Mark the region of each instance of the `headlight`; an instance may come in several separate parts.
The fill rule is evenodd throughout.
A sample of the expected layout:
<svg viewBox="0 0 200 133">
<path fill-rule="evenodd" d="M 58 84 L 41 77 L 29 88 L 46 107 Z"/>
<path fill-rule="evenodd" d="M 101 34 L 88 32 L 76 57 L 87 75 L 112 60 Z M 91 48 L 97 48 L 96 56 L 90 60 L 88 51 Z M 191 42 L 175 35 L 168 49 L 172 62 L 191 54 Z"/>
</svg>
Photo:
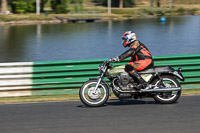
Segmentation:
<svg viewBox="0 0 200 133">
<path fill-rule="evenodd" d="M 99 67 L 99 71 L 102 72 L 103 72 L 103 68 L 104 69 L 102 64 L 100 64 Z"/>
</svg>

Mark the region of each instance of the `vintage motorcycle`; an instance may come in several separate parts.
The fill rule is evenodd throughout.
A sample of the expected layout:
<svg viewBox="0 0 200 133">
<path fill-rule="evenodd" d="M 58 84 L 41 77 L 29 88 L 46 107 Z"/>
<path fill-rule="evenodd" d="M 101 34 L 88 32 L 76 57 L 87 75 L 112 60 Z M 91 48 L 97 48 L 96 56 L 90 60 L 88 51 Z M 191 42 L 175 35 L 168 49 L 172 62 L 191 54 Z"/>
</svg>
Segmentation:
<svg viewBox="0 0 200 133">
<path fill-rule="evenodd" d="M 81 101 L 86 105 L 92 107 L 96 107 L 104 105 L 107 101 L 109 97 L 111 94 L 111 89 L 112 87 L 112 91 L 116 97 L 120 99 L 129 98 L 134 98 L 136 99 L 146 97 L 152 97 L 156 101 L 163 104 L 168 104 L 176 102 L 179 98 L 181 94 L 181 86 L 177 79 L 184 81 L 184 78 L 181 72 L 182 68 L 178 68 L 178 70 L 174 70 L 171 66 L 156 67 L 142 71 L 138 72 L 144 80 L 148 83 L 148 85 L 142 89 L 138 90 L 136 85 L 138 85 L 137 80 L 130 77 L 128 73 L 124 71 L 124 69 L 125 65 L 118 66 L 114 66 L 111 64 L 112 60 L 105 60 L 104 63 L 99 65 L 99 70 L 101 74 L 99 78 L 92 78 L 85 82 L 81 87 L 79 91 L 79 96 Z M 110 86 L 107 82 L 103 81 L 104 77 L 106 77 L 110 82 Z"/>
</svg>

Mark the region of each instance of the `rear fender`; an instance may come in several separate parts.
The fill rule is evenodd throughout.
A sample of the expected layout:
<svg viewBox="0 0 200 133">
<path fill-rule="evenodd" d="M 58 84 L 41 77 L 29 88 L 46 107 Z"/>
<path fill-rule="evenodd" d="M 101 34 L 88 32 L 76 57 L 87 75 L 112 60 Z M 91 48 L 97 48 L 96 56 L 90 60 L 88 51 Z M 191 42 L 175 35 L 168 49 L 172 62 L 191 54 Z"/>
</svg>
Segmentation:
<svg viewBox="0 0 200 133">
<path fill-rule="evenodd" d="M 180 68 L 177 69 L 179 70 L 172 72 L 173 75 L 182 81 L 186 80 L 185 79 L 181 72 L 183 70 Z"/>
<path fill-rule="evenodd" d="M 167 72 L 169 73 L 161 73 L 158 75 L 169 75 L 170 77 L 170 75 L 174 77 L 175 78 L 180 79 L 178 80 L 184 81 L 185 79 L 181 72 L 183 70 L 180 68 L 178 68 L 178 70 Z"/>
</svg>

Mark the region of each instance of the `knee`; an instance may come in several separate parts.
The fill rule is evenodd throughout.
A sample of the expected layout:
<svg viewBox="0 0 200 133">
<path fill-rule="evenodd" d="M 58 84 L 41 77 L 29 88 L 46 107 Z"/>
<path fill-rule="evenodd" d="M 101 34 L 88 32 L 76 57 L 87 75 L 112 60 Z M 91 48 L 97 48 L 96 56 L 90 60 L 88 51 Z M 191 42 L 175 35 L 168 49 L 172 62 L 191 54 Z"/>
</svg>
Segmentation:
<svg viewBox="0 0 200 133">
<path fill-rule="evenodd" d="M 125 71 L 128 72 L 128 73 L 133 71 L 134 69 L 134 67 L 132 65 L 128 64 L 125 66 Z"/>
</svg>

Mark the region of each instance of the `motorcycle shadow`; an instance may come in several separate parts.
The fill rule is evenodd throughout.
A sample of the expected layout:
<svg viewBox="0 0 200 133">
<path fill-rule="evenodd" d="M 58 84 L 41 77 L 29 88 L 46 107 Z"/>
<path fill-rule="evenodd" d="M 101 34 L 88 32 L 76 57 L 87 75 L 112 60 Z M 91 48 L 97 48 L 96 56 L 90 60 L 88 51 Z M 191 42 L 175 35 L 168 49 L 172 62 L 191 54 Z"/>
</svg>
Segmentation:
<svg viewBox="0 0 200 133">
<path fill-rule="evenodd" d="M 154 101 L 148 100 L 143 100 L 137 99 L 139 100 L 131 99 L 121 99 L 123 100 L 119 99 L 110 99 L 107 103 L 106 105 L 116 106 L 127 105 L 133 105 L 148 104 L 160 104 L 158 103 L 157 102 L 153 100 Z"/>
<path fill-rule="evenodd" d="M 107 103 L 104 105 L 99 107 L 115 106 L 122 106 L 137 105 L 151 105 L 149 104 L 156 105 L 163 105 L 157 102 L 152 99 L 144 99 L 146 100 L 140 99 L 136 99 L 138 100 L 132 99 L 109 99 Z M 92 108 L 84 105 L 80 105 L 76 107 L 87 108 Z M 176 104 L 179 102 L 176 102 L 172 104 Z M 94 108 L 100 108 L 98 107 L 91 107 Z"/>
</svg>

